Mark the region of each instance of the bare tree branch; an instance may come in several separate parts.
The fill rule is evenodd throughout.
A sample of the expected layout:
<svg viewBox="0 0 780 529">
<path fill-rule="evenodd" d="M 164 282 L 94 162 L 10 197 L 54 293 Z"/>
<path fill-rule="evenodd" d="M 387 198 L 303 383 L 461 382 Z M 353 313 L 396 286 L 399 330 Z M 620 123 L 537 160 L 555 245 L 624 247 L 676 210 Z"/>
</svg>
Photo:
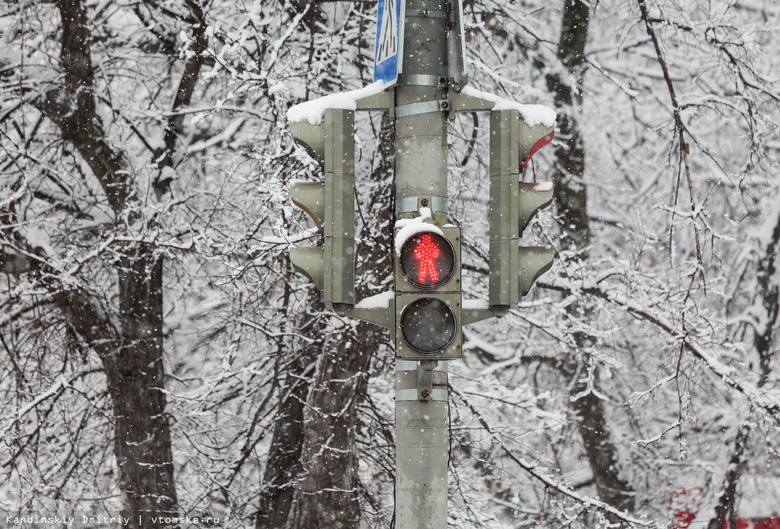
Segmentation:
<svg viewBox="0 0 780 529">
<path fill-rule="evenodd" d="M 662 527 L 652 522 L 635 518 L 629 513 L 618 509 L 604 502 L 578 493 L 572 488 L 566 485 L 557 479 L 547 475 L 535 464 L 524 460 L 507 447 L 505 443 L 496 434 L 482 415 L 465 397 L 458 389 L 450 386 L 450 391 L 457 395 L 477 418 L 480 424 L 496 441 L 503 452 L 523 470 L 543 484 L 576 501 L 587 508 L 595 508 L 615 518 L 632 526 L 645 527 Z"/>
<path fill-rule="evenodd" d="M 696 254 L 699 265 L 699 276 L 703 284 L 705 283 L 704 269 L 698 225 L 696 221 L 698 213 L 695 200 L 689 160 L 688 161 L 689 147 L 685 139 L 687 130 L 682 120 L 673 82 L 657 36 L 655 32 L 644 0 L 637 0 L 646 29 L 653 43 L 658 61 L 662 69 L 664 78 L 668 89 L 673 109 L 673 117 L 678 138 L 681 158 L 683 162 L 689 192 L 690 210 L 693 222 Z"/>
</svg>

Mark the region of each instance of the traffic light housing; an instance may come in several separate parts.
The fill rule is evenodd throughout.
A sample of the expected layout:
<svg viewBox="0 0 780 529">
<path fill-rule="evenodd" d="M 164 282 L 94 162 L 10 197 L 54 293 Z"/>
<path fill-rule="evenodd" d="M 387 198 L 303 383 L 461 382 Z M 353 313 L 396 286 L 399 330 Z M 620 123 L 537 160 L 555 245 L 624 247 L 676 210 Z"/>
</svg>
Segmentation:
<svg viewBox="0 0 780 529">
<path fill-rule="evenodd" d="M 395 236 L 396 248 L 394 263 L 396 323 L 394 327 L 396 357 L 407 360 L 447 360 L 462 358 L 462 307 L 460 258 L 461 250 L 461 239 L 460 228 L 453 226 L 440 227 L 432 222 L 423 222 L 418 218 L 407 223 L 403 219 L 397 223 Z"/>
<path fill-rule="evenodd" d="M 293 203 L 311 216 L 323 236 L 322 246 L 290 249 L 290 260 L 295 270 L 310 278 L 320 293 L 323 302 L 340 312 L 354 305 L 354 202 L 355 190 L 354 167 L 354 111 L 341 109 L 326 109 L 320 122 L 312 125 L 309 121 L 292 122 L 290 126 L 293 137 L 320 165 L 324 173 L 323 182 L 296 182 L 290 186 L 290 196 Z"/>
<path fill-rule="evenodd" d="M 552 184 L 548 182 L 537 184 L 521 183 L 520 173 L 535 152 L 552 140 L 554 128 L 543 124 L 530 125 L 522 119 L 518 110 L 491 110 L 490 115 L 490 189 L 489 234 L 490 253 L 489 302 L 490 307 L 515 307 L 536 279 L 551 267 L 554 253 L 550 247 L 519 247 L 519 241 L 526 226 L 537 212 L 551 203 L 553 196 Z"/>
</svg>

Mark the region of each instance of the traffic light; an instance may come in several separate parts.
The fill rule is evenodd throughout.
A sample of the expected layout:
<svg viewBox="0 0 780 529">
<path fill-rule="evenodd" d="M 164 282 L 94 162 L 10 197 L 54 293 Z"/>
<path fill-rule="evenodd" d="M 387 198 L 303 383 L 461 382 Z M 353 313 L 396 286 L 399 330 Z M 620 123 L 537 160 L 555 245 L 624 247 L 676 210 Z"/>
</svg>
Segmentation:
<svg viewBox="0 0 780 529">
<path fill-rule="evenodd" d="M 432 220 L 426 223 L 420 217 L 406 221 L 402 220 L 396 224 L 395 283 L 395 309 L 396 315 L 395 336 L 396 354 L 398 358 L 409 360 L 433 360 L 462 358 L 461 305 L 460 228 L 453 226 L 438 227 Z"/>
<path fill-rule="evenodd" d="M 522 246 L 519 249 L 519 261 L 520 265 L 519 278 L 519 297 L 524 296 L 528 293 L 533 282 L 542 274 L 551 268 L 555 254 L 551 247 L 532 246 L 534 247 Z M 520 183 L 519 212 L 519 232 L 521 237 L 525 228 L 538 211 L 550 205 L 553 198 L 553 187 L 551 182 L 537 183 Z"/>
<path fill-rule="evenodd" d="M 494 307 L 508 307 L 515 306 L 537 278 L 551 267 L 554 253 L 550 247 L 519 247 L 519 240 L 526 226 L 538 210 L 549 205 L 552 201 L 553 191 L 551 183 L 531 184 L 520 182 L 520 173 L 535 152 L 552 140 L 554 129 L 543 124 L 530 125 L 522 119 L 518 110 L 494 110 L 490 112 L 490 199 L 489 222 L 490 249 L 489 306 Z"/>
<path fill-rule="evenodd" d="M 323 182 L 297 182 L 290 186 L 291 201 L 310 215 L 324 236 L 322 246 L 290 249 L 290 262 L 297 271 L 304 274 L 312 280 L 320 293 L 322 301 L 340 313 L 354 305 L 354 201 L 355 191 L 354 168 L 354 111 L 341 109 L 326 109 L 320 123 L 315 124 L 305 121 L 291 123 L 291 131 L 297 143 L 302 146 L 318 161 L 324 172 Z"/>
</svg>

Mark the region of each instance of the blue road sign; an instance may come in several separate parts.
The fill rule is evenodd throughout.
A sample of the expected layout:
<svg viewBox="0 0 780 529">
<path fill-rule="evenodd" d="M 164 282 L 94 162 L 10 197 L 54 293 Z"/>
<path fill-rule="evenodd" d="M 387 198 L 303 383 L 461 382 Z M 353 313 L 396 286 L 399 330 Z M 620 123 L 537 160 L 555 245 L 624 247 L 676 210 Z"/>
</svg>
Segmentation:
<svg viewBox="0 0 780 529">
<path fill-rule="evenodd" d="M 392 84 L 396 82 L 398 75 L 401 70 L 403 14 L 403 0 L 378 0 L 377 31 L 375 50 L 374 73 L 374 81 L 382 81 L 386 84 Z"/>
</svg>

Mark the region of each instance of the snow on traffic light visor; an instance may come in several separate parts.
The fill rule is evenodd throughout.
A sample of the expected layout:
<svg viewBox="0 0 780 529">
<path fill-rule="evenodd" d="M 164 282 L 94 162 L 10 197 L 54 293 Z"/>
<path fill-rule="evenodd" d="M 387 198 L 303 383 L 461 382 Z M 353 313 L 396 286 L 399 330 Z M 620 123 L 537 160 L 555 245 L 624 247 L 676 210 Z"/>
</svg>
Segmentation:
<svg viewBox="0 0 780 529">
<path fill-rule="evenodd" d="M 446 282 L 454 272 L 454 251 L 448 240 L 439 234 L 432 232 L 420 232 L 405 242 L 401 251 L 400 262 L 405 278 L 414 285 L 421 288 L 435 288 Z"/>
</svg>

